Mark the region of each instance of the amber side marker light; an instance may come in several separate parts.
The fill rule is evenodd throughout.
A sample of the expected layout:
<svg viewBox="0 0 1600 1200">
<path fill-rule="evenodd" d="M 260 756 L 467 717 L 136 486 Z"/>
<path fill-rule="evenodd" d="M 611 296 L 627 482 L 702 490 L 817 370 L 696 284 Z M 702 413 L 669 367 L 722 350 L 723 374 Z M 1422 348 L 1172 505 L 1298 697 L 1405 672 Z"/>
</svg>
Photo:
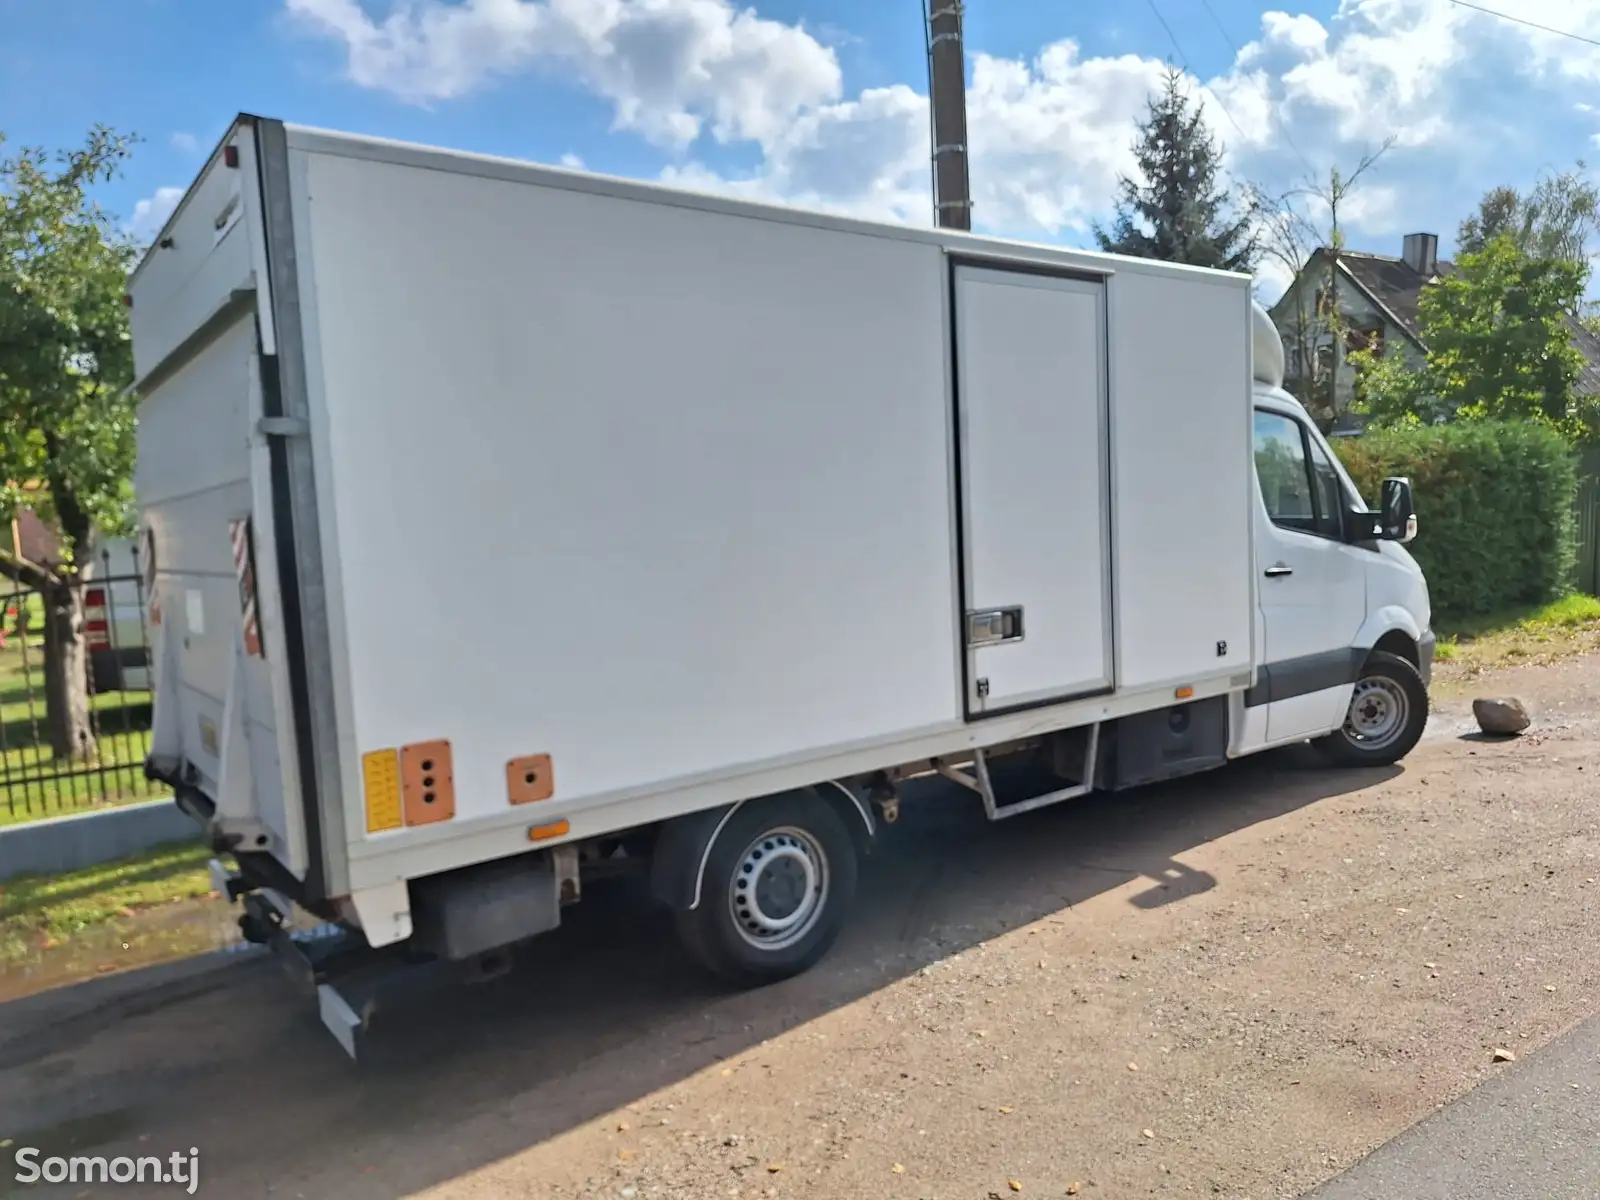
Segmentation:
<svg viewBox="0 0 1600 1200">
<path fill-rule="evenodd" d="M 1176 699 L 1183 700 L 1191 698 L 1195 692 L 1193 686 L 1183 686 L 1176 689 L 1174 694 Z"/>
<path fill-rule="evenodd" d="M 528 841 L 541 841 L 564 836 L 570 832 L 570 822 L 565 819 L 551 823 L 533 826 L 528 829 Z"/>
</svg>

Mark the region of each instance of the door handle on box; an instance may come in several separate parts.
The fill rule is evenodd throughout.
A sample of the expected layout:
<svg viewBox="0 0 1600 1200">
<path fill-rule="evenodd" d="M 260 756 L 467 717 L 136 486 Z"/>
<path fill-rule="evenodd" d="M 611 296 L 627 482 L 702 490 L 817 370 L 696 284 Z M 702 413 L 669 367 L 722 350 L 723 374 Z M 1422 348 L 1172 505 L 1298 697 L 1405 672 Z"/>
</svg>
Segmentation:
<svg viewBox="0 0 1600 1200">
<path fill-rule="evenodd" d="M 967 617 L 967 641 L 969 646 L 973 647 L 1019 641 L 1023 640 L 1023 609 L 1021 605 L 1002 608 L 968 612 Z"/>
</svg>

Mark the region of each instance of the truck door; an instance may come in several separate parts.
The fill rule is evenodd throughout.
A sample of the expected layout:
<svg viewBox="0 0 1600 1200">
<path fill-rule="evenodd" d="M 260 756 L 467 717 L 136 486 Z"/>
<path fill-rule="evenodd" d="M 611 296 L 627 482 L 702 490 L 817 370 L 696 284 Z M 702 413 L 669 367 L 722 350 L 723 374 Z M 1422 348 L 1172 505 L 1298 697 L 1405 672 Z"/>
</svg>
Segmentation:
<svg viewBox="0 0 1600 1200">
<path fill-rule="evenodd" d="M 1247 702 L 1268 704 L 1266 740 L 1276 742 L 1319 735 L 1337 728 L 1348 705 L 1360 656 L 1351 646 L 1365 616 L 1365 568 L 1357 556 L 1366 552 L 1341 541 L 1345 505 L 1342 486 L 1325 450 L 1302 420 L 1283 412 L 1258 408 L 1254 415 L 1254 443 L 1257 475 L 1263 503 L 1258 515 L 1260 595 L 1266 648 L 1260 680 Z"/>
<path fill-rule="evenodd" d="M 1105 287 L 1101 280 L 960 265 L 953 276 L 962 543 L 963 625 L 968 717 L 1104 690 L 1113 683 L 1110 624 Z"/>
</svg>

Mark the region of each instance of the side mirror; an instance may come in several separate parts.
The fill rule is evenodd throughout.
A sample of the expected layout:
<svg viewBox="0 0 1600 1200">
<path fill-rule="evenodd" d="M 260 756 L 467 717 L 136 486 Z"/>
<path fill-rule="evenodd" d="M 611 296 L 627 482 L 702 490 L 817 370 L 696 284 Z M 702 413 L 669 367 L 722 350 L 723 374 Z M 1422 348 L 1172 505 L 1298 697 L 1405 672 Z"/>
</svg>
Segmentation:
<svg viewBox="0 0 1600 1200">
<path fill-rule="evenodd" d="M 1405 544 L 1413 540 L 1417 533 L 1417 520 L 1415 512 L 1411 482 L 1407 477 L 1392 477 L 1384 480 L 1382 486 L 1380 509 L 1380 538 Z"/>
</svg>

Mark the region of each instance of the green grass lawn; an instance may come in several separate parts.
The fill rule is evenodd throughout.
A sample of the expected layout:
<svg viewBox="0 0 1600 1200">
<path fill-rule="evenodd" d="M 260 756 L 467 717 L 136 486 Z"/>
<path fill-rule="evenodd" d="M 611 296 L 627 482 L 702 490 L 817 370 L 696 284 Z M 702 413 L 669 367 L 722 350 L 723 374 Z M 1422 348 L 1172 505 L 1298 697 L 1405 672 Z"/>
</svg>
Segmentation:
<svg viewBox="0 0 1600 1200">
<path fill-rule="evenodd" d="M 1439 620 L 1436 624 L 1439 640 L 1436 656 L 1448 679 L 1470 679 L 1489 669 L 1549 662 L 1576 654 L 1600 649 L 1600 598 L 1575 594 L 1543 606 L 1529 607 L 1458 621 Z"/>
<path fill-rule="evenodd" d="M 90 697 L 98 732 L 99 760 L 88 770 L 79 770 L 54 761 L 48 749 L 44 696 L 42 640 L 34 635 L 24 644 L 14 637 L 0 653 L 0 825 L 152 798 L 164 794 L 164 789 L 143 779 L 142 766 L 146 752 L 151 715 L 151 698 L 149 692 L 118 692 Z"/>
<path fill-rule="evenodd" d="M 178 844 L 158 848 L 131 858 L 57 876 L 26 876 L 0 882 L 0 976 L 78 939 L 134 926 L 168 907 L 209 895 L 212 889 L 206 866 L 210 852 L 200 844 Z"/>
</svg>

